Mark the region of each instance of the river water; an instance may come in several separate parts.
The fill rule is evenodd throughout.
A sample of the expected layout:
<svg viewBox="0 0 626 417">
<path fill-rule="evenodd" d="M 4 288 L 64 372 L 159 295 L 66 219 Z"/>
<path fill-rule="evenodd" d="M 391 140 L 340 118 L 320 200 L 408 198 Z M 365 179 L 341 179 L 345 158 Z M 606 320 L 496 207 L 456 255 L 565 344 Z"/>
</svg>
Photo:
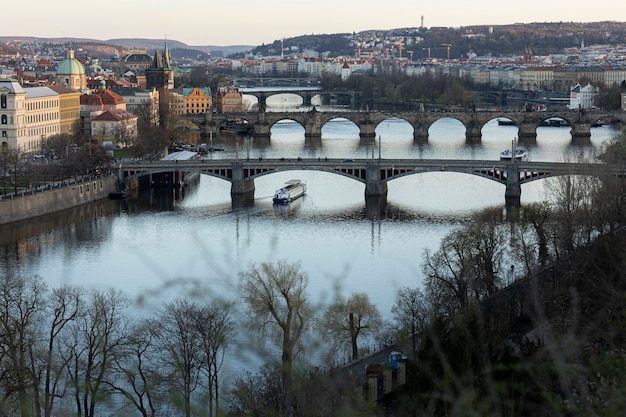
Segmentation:
<svg viewBox="0 0 626 417">
<path fill-rule="evenodd" d="M 113 287 L 123 290 L 133 301 L 132 315 L 149 315 L 166 302 L 183 295 L 197 301 L 219 298 L 233 300 L 238 298 L 238 274 L 251 263 L 283 259 L 299 263 L 309 279 L 308 292 L 312 303 L 320 309 L 337 294 L 347 296 L 356 291 L 367 293 L 386 319 L 390 319 L 396 291 L 403 286 L 421 286 L 423 275 L 421 267 L 424 249 L 436 250 L 443 237 L 479 209 L 504 206 L 504 185 L 474 176 L 447 172 L 429 173 L 404 177 L 389 183 L 388 203 L 385 218 L 372 220 L 365 216 L 364 185 L 344 177 L 320 172 L 296 171 L 272 174 L 256 179 L 255 206 L 236 210 L 231 209 L 230 183 L 203 175 L 197 185 L 185 190 L 181 199 L 171 190 L 134 196 L 124 201 L 102 201 L 82 208 L 13 225 L 1 226 L 2 273 L 40 275 L 53 287 L 69 284 L 98 289 Z M 258 146 L 241 138 L 214 138 L 226 151 L 210 154 L 212 158 L 252 157 L 324 157 L 343 158 L 384 157 L 474 159 L 499 159 L 499 152 L 510 147 L 517 129 L 493 121 L 484 127 L 481 144 L 466 145 L 464 126 L 454 119 L 444 119 L 431 126 L 428 144 L 414 144 L 411 126 L 401 120 L 391 119 L 380 124 L 374 144 L 361 143 L 356 126 L 345 120 L 331 121 L 323 128 L 321 146 L 312 146 L 304 139 L 304 129 L 294 122 L 281 122 L 272 129 L 270 144 Z M 539 127 L 536 144 L 528 145 L 530 160 L 561 161 L 566 152 L 582 150 L 589 153 L 600 146 L 620 131 L 605 126 L 592 129 L 591 145 L 581 148 L 570 146 L 569 127 Z M 273 207 L 272 200 L 273 191 L 290 178 L 301 178 L 308 186 L 306 196 L 285 207 Z M 522 204 L 543 199 L 543 181 L 522 185 Z M 249 363 L 240 358 L 241 366 L 259 363 L 249 355 Z"/>
</svg>

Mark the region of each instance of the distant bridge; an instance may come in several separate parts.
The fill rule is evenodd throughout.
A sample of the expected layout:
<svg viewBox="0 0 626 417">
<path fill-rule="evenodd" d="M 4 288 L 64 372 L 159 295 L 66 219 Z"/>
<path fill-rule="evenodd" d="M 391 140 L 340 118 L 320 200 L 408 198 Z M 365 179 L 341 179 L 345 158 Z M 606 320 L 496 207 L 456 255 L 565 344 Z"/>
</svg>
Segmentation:
<svg viewBox="0 0 626 417">
<path fill-rule="evenodd" d="M 592 126 L 600 122 L 626 124 L 626 112 L 592 111 L 511 112 L 501 111 L 426 112 L 422 111 L 390 111 L 380 112 L 358 111 L 319 111 L 314 107 L 307 111 L 270 112 L 262 108 L 257 112 L 227 113 L 206 113 L 187 116 L 200 127 L 202 136 L 217 135 L 222 127 L 226 125 L 229 120 L 236 119 L 247 121 L 255 140 L 269 140 L 271 127 L 281 120 L 292 120 L 303 126 L 306 138 L 311 141 L 321 141 L 321 131 L 323 126 L 330 121 L 339 118 L 351 120 L 358 127 L 360 137 L 372 141 L 376 135 L 376 127 L 387 119 L 398 118 L 407 121 L 413 128 L 414 140 L 418 142 L 428 142 L 429 128 L 436 122 L 444 118 L 452 118 L 462 122 L 466 131 L 466 141 L 470 143 L 480 142 L 482 135 L 482 128 L 489 122 L 495 119 L 506 119 L 518 128 L 517 137 L 519 142 L 528 144 L 536 141 L 537 129 L 542 123 L 551 118 L 561 118 L 571 127 L 572 140 L 577 143 L 589 143 Z"/>
<path fill-rule="evenodd" d="M 146 161 L 121 164 L 117 168 L 119 181 L 126 184 L 130 179 L 141 177 L 151 179 L 154 174 L 171 173 L 170 177 L 182 182 L 185 176 L 197 173 L 209 175 L 231 182 L 231 195 L 234 207 L 254 204 L 254 179 L 262 176 L 284 171 L 299 170 L 312 170 L 326 172 L 347 177 L 365 184 L 365 196 L 368 213 L 376 213 L 386 202 L 389 181 L 405 176 L 428 172 L 455 172 L 479 176 L 505 185 L 505 202 L 507 207 L 520 207 L 521 185 L 529 182 L 554 176 L 570 175 L 615 176 L 623 177 L 626 172 L 624 165 L 612 165 L 588 163 L 525 162 L 515 161 L 419 159 L 355 159 L 346 160 L 322 158 L 291 158 L 269 159 L 253 159 L 193 160 L 163 161 L 150 162 Z"/>
</svg>

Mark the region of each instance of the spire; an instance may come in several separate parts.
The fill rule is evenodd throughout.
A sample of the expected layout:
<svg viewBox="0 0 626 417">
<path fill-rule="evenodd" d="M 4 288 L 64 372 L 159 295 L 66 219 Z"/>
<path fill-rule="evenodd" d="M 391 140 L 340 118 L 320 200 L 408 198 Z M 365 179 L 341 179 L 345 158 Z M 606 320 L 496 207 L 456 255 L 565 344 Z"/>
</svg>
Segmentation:
<svg viewBox="0 0 626 417">
<path fill-rule="evenodd" d="M 163 60 L 164 68 L 169 69 L 171 68 L 171 59 L 169 49 L 167 45 L 167 38 L 165 38 L 165 42 L 163 56 Z"/>
<path fill-rule="evenodd" d="M 154 59 L 153 57 L 152 67 L 150 68 L 158 69 L 163 68 L 163 61 L 160 53 L 158 48 L 155 48 Z"/>
</svg>

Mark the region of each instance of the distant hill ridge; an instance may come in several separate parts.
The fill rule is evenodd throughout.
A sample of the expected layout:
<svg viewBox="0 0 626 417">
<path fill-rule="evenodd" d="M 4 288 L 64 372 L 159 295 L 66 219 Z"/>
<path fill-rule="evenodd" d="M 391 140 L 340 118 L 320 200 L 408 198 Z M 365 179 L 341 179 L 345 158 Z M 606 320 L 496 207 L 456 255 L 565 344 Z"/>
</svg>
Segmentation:
<svg viewBox="0 0 626 417">
<path fill-rule="evenodd" d="M 211 45 L 191 46 L 179 41 L 168 39 L 122 38 L 102 40 L 87 38 L 59 37 L 12 36 L 0 36 L 0 41 L 4 42 L 11 41 L 51 42 L 83 44 L 102 44 L 125 49 L 138 49 L 153 50 L 156 48 L 163 48 L 165 41 L 170 49 L 176 48 L 196 50 L 207 53 L 221 51 L 225 56 L 249 50 L 255 47 L 254 45 L 235 45 L 223 46 Z"/>
</svg>

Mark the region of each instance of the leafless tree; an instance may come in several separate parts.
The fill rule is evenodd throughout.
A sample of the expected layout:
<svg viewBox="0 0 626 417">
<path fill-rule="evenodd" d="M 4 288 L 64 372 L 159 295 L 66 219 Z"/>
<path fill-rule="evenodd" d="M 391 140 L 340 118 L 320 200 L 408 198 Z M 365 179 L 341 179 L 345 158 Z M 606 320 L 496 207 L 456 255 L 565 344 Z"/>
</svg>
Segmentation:
<svg viewBox="0 0 626 417">
<path fill-rule="evenodd" d="M 397 324 L 400 335 L 400 340 L 408 338 L 411 348 L 412 358 L 415 358 L 418 350 L 418 341 L 420 336 L 428 324 L 429 320 L 430 308 L 425 296 L 419 288 L 404 287 L 399 290 L 396 296 L 396 301 L 392 308 L 392 313 Z"/>
<path fill-rule="evenodd" d="M 198 341 L 202 357 L 201 368 L 206 374 L 209 398 L 209 415 L 210 417 L 219 415 L 220 410 L 219 393 L 220 389 L 219 378 L 219 374 L 224 360 L 226 347 L 232 342 L 234 336 L 235 326 L 232 316 L 235 304 L 216 302 L 213 304 L 204 306 L 199 308 L 195 316 L 195 321 L 199 339 Z"/>
<path fill-rule="evenodd" d="M 115 375 L 107 381 L 111 388 L 122 395 L 143 417 L 155 417 L 163 400 L 166 389 L 157 361 L 159 353 L 155 348 L 154 337 L 150 320 L 140 320 L 134 324 L 130 333 L 128 342 L 124 347 L 122 353 L 114 358 L 114 365 Z"/>
<path fill-rule="evenodd" d="M 109 289 L 105 291 L 93 291 L 83 310 L 74 323 L 72 338 L 68 340 L 72 355 L 67 367 L 68 376 L 71 380 L 76 408 L 76 417 L 94 417 L 96 413 L 96 407 L 111 396 L 111 392 L 107 380 L 111 375 L 113 365 L 117 356 L 121 354 L 128 341 L 128 325 L 125 314 L 125 310 L 128 306 L 128 299 L 119 290 Z"/>
<path fill-rule="evenodd" d="M 39 403 L 35 400 L 38 381 L 36 358 L 38 343 L 43 317 L 43 305 L 46 289 L 41 277 L 25 278 L 6 275 L 0 280 L 0 386 L 3 394 L 0 400 L 0 410 L 4 410 L 6 414 L 27 417 L 39 413 Z"/>
<path fill-rule="evenodd" d="M 200 335 L 196 320 L 198 309 L 196 305 L 185 299 L 179 299 L 166 305 L 157 314 L 157 318 L 153 320 L 149 324 L 157 352 L 160 352 L 159 359 L 161 372 L 171 390 L 171 394 L 174 398 L 178 397 L 183 404 L 183 412 L 186 417 L 192 417 L 192 394 L 199 385 L 201 368 L 204 363 L 199 343 Z"/>
<path fill-rule="evenodd" d="M 463 228 L 451 232 L 443 239 L 439 249 L 435 252 L 425 251 L 423 269 L 426 276 L 425 281 L 428 298 L 433 304 L 434 309 L 448 316 L 452 315 L 473 303 L 495 293 L 501 285 L 503 271 L 501 269 L 505 249 L 508 243 L 503 224 L 495 220 L 485 220 L 486 213 L 483 213 Z"/>
<path fill-rule="evenodd" d="M 42 368 L 40 372 L 40 381 L 38 389 L 41 393 L 35 397 L 41 399 L 44 417 L 50 417 L 54 415 L 54 406 L 56 400 L 64 397 L 67 390 L 66 380 L 64 371 L 68 364 L 72 354 L 66 350 L 64 340 L 69 336 L 68 330 L 72 323 L 77 319 L 84 301 L 84 291 L 79 287 L 63 286 L 52 290 L 48 297 L 47 314 L 42 332 L 46 337 L 41 339 L 45 344 L 42 348 Z"/>
</svg>

